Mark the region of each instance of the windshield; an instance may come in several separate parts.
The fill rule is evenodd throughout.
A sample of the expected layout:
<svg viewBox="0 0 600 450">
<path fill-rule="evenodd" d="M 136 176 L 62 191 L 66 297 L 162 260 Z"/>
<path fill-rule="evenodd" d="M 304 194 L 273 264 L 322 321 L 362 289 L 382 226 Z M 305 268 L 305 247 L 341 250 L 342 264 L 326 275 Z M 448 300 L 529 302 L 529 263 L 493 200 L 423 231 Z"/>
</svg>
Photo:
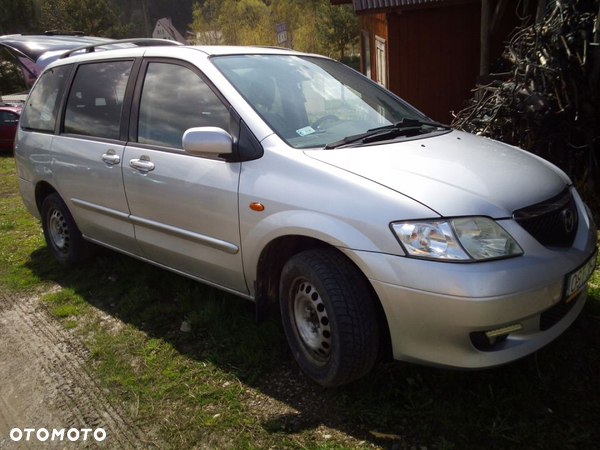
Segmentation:
<svg viewBox="0 0 600 450">
<path fill-rule="evenodd" d="M 353 70 L 340 63 L 319 57 L 276 55 L 229 55 L 211 58 L 214 64 L 274 131 L 291 146 L 297 148 L 323 147 L 329 143 L 379 127 L 390 125 L 406 119 L 427 120 L 427 118 L 399 99 Z"/>
</svg>

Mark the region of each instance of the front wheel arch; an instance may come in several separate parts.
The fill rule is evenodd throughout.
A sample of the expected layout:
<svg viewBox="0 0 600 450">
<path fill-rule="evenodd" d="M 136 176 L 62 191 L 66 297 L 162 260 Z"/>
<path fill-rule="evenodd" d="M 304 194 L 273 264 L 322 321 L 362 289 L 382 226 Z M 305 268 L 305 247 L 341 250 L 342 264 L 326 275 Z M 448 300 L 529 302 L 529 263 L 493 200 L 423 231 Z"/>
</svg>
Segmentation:
<svg viewBox="0 0 600 450">
<path fill-rule="evenodd" d="M 377 294 L 369 281 L 360 268 L 336 247 L 326 242 L 312 237 L 300 235 L 284 235 L 269 242 L 261 252 L 257 266 L 257 278 L 254 284 L 254 290 L 257 313 L 257 321 L 262 322 L 272 315 L 279 315 L 279 291 L 281 274 L 284 266 L 289 259 L 300 252 L 313 249 L 328 249 L 332 252 L 336 252 L 353 266 L 365 282 L 376 310 L 380 334 L 379 339 L 380 345 L 379 360 L 383 362 L 389 362 L 393 360 L 393 354 L 389 326 L 385 312 Z"/>
</svg>

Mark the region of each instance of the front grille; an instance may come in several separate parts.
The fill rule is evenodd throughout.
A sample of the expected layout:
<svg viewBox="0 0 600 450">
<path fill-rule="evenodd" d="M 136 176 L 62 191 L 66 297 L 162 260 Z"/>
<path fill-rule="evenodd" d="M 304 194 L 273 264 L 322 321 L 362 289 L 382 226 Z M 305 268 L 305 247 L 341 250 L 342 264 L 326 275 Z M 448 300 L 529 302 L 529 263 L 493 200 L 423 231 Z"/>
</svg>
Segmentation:
<svg viewBox="0 0 600 450">
<path fill-rule="evenodd" d="M 567 188 L 558 195 L 548 200 L 516 211 L 513 214 L 514 219 L 542 245 L 550 247 L 568 247 L 572 246 L 577 231 L 578 217 L 576 205 L 569 188 Z"/>
<path fill-rule="evenodd" d="M 544 312 L 540 316 L 540 330 L 545 331 L 551 328 L 567 315 L 571 310 L 575 304 L 579 301 L 581 294 L 566 304 L 563 300 Z"/>
</svg>

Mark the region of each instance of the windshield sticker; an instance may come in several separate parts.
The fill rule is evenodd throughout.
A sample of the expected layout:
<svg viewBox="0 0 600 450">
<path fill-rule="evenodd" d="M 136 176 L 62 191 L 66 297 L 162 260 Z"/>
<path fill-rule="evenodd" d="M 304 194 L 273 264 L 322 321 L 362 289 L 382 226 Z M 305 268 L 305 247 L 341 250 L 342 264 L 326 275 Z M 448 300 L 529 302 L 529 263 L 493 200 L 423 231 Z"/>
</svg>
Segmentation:
<svg viewBox="0 0 600 450">
<path fill-rule="evenodd" d="M 296 130 L 296 132 L 297 134 L 302 137 L 307 135 L 312 134 L 316 132 L 311 126 L 309 126 Z"/>
</svg>

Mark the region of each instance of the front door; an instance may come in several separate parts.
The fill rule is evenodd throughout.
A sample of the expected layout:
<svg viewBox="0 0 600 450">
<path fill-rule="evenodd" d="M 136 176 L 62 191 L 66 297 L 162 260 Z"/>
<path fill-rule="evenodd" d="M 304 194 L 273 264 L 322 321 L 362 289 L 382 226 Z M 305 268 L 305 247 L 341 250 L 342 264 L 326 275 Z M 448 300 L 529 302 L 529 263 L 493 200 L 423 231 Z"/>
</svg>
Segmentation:
<svg viewBox="0 0 600 450">
<path fill-rule="evenodd" d="M 134 105 L 132 117 L 132 140 L 125 149 L 124 162 L 124 184 L 138 243 L 148 259 L 217 285 L 243 293 L 248 293 L 242 269 L 238 213 L 238 186 L 241 164 L 189 155 L 182 150 L 182 136 L 187 129 L 204 125 L 229 129 L 229 111 L 203 79 L 195 67 L 163 60 L 147 60 L 142 67 L 139 86 L 135 97 L 140 98 L 139 109 Z"/>
</svg>

